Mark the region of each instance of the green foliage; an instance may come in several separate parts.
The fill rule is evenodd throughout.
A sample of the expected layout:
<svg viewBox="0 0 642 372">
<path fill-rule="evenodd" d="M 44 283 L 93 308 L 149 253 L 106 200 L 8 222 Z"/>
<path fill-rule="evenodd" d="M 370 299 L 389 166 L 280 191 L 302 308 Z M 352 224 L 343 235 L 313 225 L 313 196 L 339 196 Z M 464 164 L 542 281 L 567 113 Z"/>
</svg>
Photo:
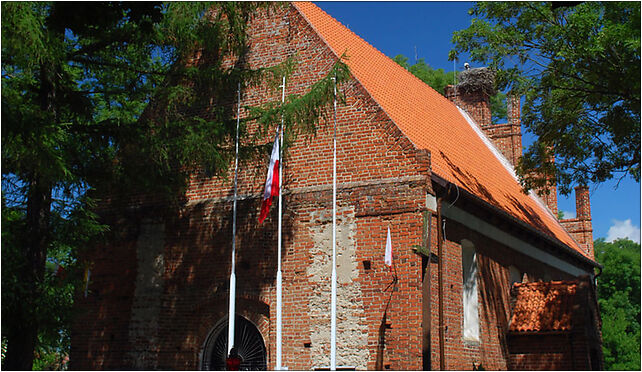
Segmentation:
<svg viewBox="0 0 642 372">
<path fill-rule="evenodd" d="M 413 65 L 408 64 L 408 58 L 402 55 L 397 55 L 392 59 L 398 64 L 408 70 L 414 75 L 421 80 L 443 95 L 445 87 L 456 83 L 455 74 L 453 71 L 446 72 L 442 69 L 434 69 L 421 58 Z M 499 92 L 490 97 L 491 110 L 493 122 L 497 122 L 501 120 L 505 120 L 507 116 L 506 101 L 506 94 Z"/>
<path fill-rule="evenodd" d="M 456 48 L 450 52 L 451 59 L 463 52 L 468 52 L 473 60 L 485 63 L 496 70 L 499 88 L 514 91 L 525 96 L 522 119 L 525 126 L 537 136 L 536 141 L 525 152 L 517 168 L 524 189 L 543 188 L 555 182 L 563 194 L 569 194 L 575 184 L 599 183 L 617 176 L 622 177 L 629 176 L 640 182 L 640 2 L 582 2 L 574 6 L 553 6 L 547 2 L 479 2 L 469 11 L 475 17 L 469 28 L 455 32 L 452 38 Z"/>
<path fill-rule="evenodd" d="M 564 219 L 565 215 L 563 211 L 562 210 L 558 210 L 557 215 L 557 219 L 560 220 Z"/>
<path fill-rule="evenodd" d="M 29 290 L 20 277 L 21 267 L 25 265 L 23 253 L 26 228 L 25 213 L 16 207 L 7 207 L 3 201 L 2 215 L 2 311 L 5 315 L 20 312 L 39 325 L 38 337 L 35 346 L 35 358 L 33 368 L 37 370 L 60 370 L 69 354 L 70 340 L 69 327 L 73 314 L 73 298 L 77 288 L 82 285 L 83 268 L 77 260 L 78 250 L 88 245 L 90 240 L 104 231 L 105 227 L 97 223 L 90 211 L 83 208 L 86 203 L 77 203 L 75 207 L 67 212 L 65 217 L 54 211 L 52 218 L 52 240 L 48 249 L 43 280 L 38 283 L 38 297 L 32 309 L 23 302 L 24 297 L 29 295 Z M 12 316 L 2 316 L 2 329 L 11 328 Z M 3 337 L 3 360 L 8 340 Z"/>
<path fill-rule="evenodd" d="M 506 94 L 502 92 L 498 91 L 496 94 L 490 97 L 490 103 L 492 119 L 493 123 L 499 123 L 500 120 L 507 120 L 507 111 Z"/>
<path fill-rule="evenodd" d="M 419 59 L 415 64 L 411 65 L 408 62 L 408 58 L 402 55 L 397 55 L 392 59 L 397 63 L 409 71 L 414 75 L 437 91 L 438 92 L 443 95 L 445 86 L 450 84 L 451 85 L 455 82 L 454 73 L 453 71 L 446 72 L 442 69 L 435 70 L 427 64 L 423 58 Z"/>
<path fill-rule="evenodd" d="M 603 238 L 594 242 L 596 260 L 604 266 L 602 273 L 598 278 L 598 297 L 603 325 L 602 326 L 603 350 L 605 366 L 606 370 L 640 370 L 640 311 L 641 307 L 640 296 L 641 290 L 640 283 L 641 279 L 640 266 L 640 245 L 628 239 L 619 239 L 611 243 L 605 242 Z"/>
<path fill-rule="evenodd" d="M 3 369 L 53 368 L 67 352 L 74 291 L 82 282 L 80 254 L 107 229 L 90 210 L 99 198 L 119 199 L 141 190 L 168 199 L 168 209 L 177 205 L 191 173 L 199 168 L 224 177 L 234 155 L 235 111 L 230 104 L 240 86 L 241 95 L 248 87 L 265 83 L 277 90 L 281 77 L 293 73 L 297 56 L 270 68 L 254 70 L 246 65 L 246 29 L 249 18 L 259 9 L 284 6 L 276 3 L 113 2 L 63 3 L 2 2 L 2 244 L 2 286 L 3 336 L 7 335 L 7 354 Z M 284 105 L 277 101 L 258 107 L 246 107 L 250 115 L 241 122 L 241 162 L 266 156 L 265 134 L 279 124 L 282 116 L 288 128 L 288 142 L 300 134 L 311 134 L 333 98 L 334 79 L 338 85 L 350 77 L 346 66 L 338 62 L 329 74 L 302 96 L 290 95 Z M 29 355 L 30 343 L 19 336 L 34 333 L 37 362 L 33 365 L 18 355 Z M 52 264 L 62 264 L 67 274 L 64 280 L 52 274 Z M 250 136 L 247 129 L 250 122 L 259 123 L 259 130 Z"/>
</svg>

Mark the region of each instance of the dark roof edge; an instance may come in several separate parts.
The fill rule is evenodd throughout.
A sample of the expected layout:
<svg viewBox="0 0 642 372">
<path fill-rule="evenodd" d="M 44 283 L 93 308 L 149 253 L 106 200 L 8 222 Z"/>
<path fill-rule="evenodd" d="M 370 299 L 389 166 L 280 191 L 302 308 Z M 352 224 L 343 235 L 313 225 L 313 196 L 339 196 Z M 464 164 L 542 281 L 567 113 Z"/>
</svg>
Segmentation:
<svg viewBox="0 0 642 372">
<path fill-rule="evenodd" d="M 527 223 L 505 211 L 485 201 L 464 189 L 438 175 L 431 171 L 431 177 L 433 181 L 445 188 L 450 185 L 457 187 L 460 193 L 481 206 L 494 212 L 525 229 L 540 238 L 561 249 L 562 253 L 565 253 L 576 259 L 582 263 L 587 264 L 593 267 L 603 268 L 603 266 L 597 262 L 583 255 L 562 242 L 558 239 L 546 234 Z"/>
</svg>

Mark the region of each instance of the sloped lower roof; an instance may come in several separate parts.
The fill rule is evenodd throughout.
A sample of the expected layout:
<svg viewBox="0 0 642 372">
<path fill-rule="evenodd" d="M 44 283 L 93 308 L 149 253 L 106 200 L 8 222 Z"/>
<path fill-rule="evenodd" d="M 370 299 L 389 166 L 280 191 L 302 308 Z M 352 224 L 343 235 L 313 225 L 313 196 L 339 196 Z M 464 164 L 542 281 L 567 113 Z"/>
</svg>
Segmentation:
<svg viewBox="0 0 642 372">
<path fill-rule="evenodd" d="M 511 168 L 481 131 L 475 129 L 476 124 L 454 104 L 365 41 L 315 5 L 308 2 L 297 2 L 293 4 L 322 39 L 338 57 L 347 53 L 347 63 L 352 74 L 397 126 L 418 149 L 428 149 L 431 153 L 432 172 L 452 183 L 468 191 L 480 199 L 507 212 L 514 217 L 527 223 L 547 235 L 558 240 L 589 258 L 586 254 L 543 204 L 533 196 L 524 194 Z"/>
<path fill-rule="evenodd" d="M 577 299 L 580 290 L 578 281 L 554 281 L 548 282 L 516 283 L 511 290 L 515 298 L 515 303 L 508 331 L 515 332 L 537 332 L 570 331 L 573 326 L 574 313 L 579 305 Z"/>
</svg>

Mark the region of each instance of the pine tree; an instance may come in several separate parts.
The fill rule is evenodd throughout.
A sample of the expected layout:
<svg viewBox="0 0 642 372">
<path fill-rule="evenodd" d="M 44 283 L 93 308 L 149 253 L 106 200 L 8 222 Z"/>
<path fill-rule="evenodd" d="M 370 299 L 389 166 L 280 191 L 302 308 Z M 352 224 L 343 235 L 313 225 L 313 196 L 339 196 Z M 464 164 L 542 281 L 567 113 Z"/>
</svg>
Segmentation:
<svg viewBox="0 0 642 372">
<path fill-rule="evenodd" d="M 68 306 L 51 306 L 44 301 L 58 298 L 46 269 L 48 263 L 64 260 L 79 282 L 81 275 L 76 258 L 80 249 L 106 229 L 91 211 L 95 196 L 118 195 L 142 189 L 176 202 L 185 188 L 190 173 L 203 168 L 215 174 L 224 175 L 234 151 L 229 142 L 234 136 L 235 126 L 229 103 L 237 88 L 271 81 L 291 72 L 297 62 L 293 59 L 268 69 L 252 70 L 242 61 L 247 49 L 246 27 L 251 16 L 262 8 L 284 5 L 241 2 L 199 3 L 120 2 L 52 3 L 2 2 L 2 102 L 3 274 L 2 287 L 3 335 L 7 348 L 2 367 L 6 369 L 32 369 L 35 350 L 66 320 L 51 321 Z M 348 77 L 346 65 L 338 63 L 328 76 L 313 86 L 306 95 L 289 97 L 285 104 L 275 103 L 253 108 L 241 127 L 243 160 L 261 153 L 262 134 L 279 123 L 282 115 L 293 134 L 313 131 L 321 113 L 333 97 L 333 76 L 339 83 Z M 246 135 L 248 121 L 259 123 L 259 130 L 252 136 Z"/>
</svg>

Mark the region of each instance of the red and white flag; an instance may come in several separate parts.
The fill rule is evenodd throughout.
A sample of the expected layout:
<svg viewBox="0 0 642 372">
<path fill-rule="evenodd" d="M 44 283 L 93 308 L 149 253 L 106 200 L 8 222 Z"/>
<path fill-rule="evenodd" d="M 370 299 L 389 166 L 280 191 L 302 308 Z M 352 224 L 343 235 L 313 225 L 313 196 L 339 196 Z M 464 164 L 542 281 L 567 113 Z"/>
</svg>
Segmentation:
<svg viewBox="0 0 642 372">
<path fill-rule="evenodd" d="M 392 265 L 392 248 L 391 239 L 390 228 L 388 227 L 386 244 L 384 262 L 387 266 L 391 267 Z"/>
<path fill-rule="evenodd" d="M 276 135 L 271 155 L 265 186 L 264 196 L 259 217 L 259 223 L 262 223 L 267 216 L 272 202 L 272 197 L 279 195 L 279 162 L 280 160 L 279 133 L 278 129 Z"/>
</svg>

